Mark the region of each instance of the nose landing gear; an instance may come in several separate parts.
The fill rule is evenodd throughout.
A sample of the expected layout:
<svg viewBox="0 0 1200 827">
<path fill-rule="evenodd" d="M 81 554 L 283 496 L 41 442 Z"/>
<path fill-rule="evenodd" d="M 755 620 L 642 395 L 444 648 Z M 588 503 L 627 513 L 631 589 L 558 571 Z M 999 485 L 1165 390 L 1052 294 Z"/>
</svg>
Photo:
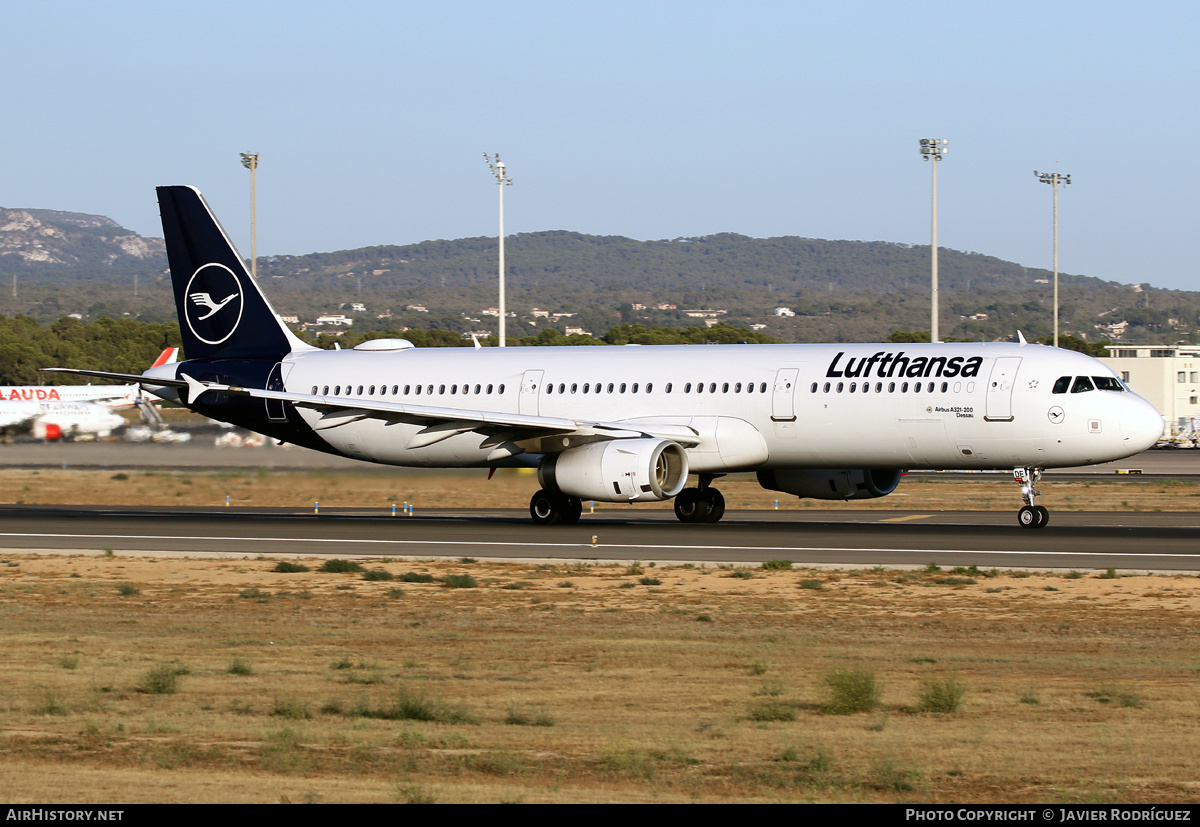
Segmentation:
<svg viewBox="0 0 1200 827">
<path fill-rule="evenodd" d="M 1049 523 L 1049 514 L 1045 506 L 1035 505 L 1035 497 L 1041 493 L 1035 488 L 1044 470 L 1043 468 L 1018 467 L 1013 470 L 1014 479 L 1021 487 L 1022 499 L 1025 504 L 1018 512 L 1018 523 L 1022 528 L 1037 529 L 1043 528 Z"/>
</svg>

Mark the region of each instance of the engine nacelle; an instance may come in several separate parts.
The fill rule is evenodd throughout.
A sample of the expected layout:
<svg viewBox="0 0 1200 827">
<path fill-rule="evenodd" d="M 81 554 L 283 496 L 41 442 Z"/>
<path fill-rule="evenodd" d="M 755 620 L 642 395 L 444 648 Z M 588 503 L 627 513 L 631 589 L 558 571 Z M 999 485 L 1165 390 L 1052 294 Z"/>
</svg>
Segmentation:
<svg viewBox="0 0 1200 827">
<path fill-rule="evenodd" d="M 674 497 L 686 484 L 689 466 L 686 451 L 677 443 L 664 439 L 641 438 L 609 440 L 585 445 L 545 457 L 538 469 L 539 482 L 546 490 L 556 490 L 583 499 L 611 502 L 637 502 L 660 501 Z"/>
<path fill-rule="evenodd" d="M 843 500 L 870 499 L 884 496 L 894 491 L 900 481 L 901 473 L 900 469 L 768 469 L 757 472 L 758 481 L 766 489 L 795 495 L 799 497 L 827 500 Z"/>
</svg>

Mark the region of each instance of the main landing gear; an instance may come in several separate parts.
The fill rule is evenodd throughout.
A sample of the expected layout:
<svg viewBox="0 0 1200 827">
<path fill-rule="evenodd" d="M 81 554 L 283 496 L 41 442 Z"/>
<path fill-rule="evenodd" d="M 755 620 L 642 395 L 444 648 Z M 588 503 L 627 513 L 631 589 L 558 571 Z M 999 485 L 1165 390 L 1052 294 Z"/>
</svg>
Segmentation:
<svg viewBox="0 0 1200 827">
<path fill-rule="evenodd" d="M 1025 504 L 1018 512 L 1018 523 L 1022 528 L 1033 529 L 1043 528 L 1048 524 L 1049 518 L 1048 510 L 1043 506 L 1035 505 L 1035 498 L 1040 492 L 1035 488 L 1043 472 L 1042 468 L 1019 467 L 1014 469 L 1013 474 L 1015 480 L 1021 487 L 1022 497 Z"/>
<path fill-rule="evenodd" d="M 559 492 L 542 489 L 535 493 L 530 502 L 530 515 L 535 523 L 543 525 L 564 525 L 578 523 L 582 513 L 582 503 L 580 498 L 570 496 Z"/>
<path fill-rule="evenodd" d="M 680 521 L 687 523 L 717 523 L 725 514 L 725 499 L 719 490 L 710 487 L 715 475 L 700 475 L 699 488 L 686 488 L 676 496 L 674 504 L 675 514 Z"/>
</svg>

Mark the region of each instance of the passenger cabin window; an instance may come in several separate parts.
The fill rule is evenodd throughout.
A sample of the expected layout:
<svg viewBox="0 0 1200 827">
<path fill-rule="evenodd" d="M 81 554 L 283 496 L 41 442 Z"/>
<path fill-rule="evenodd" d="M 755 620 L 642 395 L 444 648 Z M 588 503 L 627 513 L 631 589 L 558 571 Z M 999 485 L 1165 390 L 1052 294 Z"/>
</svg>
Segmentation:
<svg viewBox="0 0 1200 827">
<path fill-rule="evenodd" d="M 1089 392 L 1095 389 L 1089 377 L 1084 376 L 1080 376 L 1075 378 L 1074 382 L 1072 386 L 1071 393 L 1076 393 Z"/>
<path fill-rule="evenodd" d="M 1063 376 L 1056 380 L 1052 392 L 1054 394 L 1066 394 L 1070 386 L 1072 377 L 1068 376 Z"/>
</svg>

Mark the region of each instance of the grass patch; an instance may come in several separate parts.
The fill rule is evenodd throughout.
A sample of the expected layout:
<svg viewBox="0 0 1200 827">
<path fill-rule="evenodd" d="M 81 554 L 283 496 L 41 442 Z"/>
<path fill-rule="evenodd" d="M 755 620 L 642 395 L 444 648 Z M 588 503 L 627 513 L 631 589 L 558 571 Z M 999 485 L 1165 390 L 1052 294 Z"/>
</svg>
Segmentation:
<svg viewBox="0 0 1200 827">
<path fill-rule="evenodd" d="M 235 658 L 231 663 L 227 670 L 227 674 L 242 676 L 248 676 L 253 674 L 252 666 L 246 661 L 240 658 Z"/>
<path fill-rule="evenodd" d="M 453 724 L 478 724 L 480 719 L 463 704 L 451 704 L 437 698 L 431 698 L 423 692 L 415 692 L 402 686 L 390 702 L 377 708 L 364 701 L 348 713 L 353 716 L 372 719 L 391 720 L 409 720 Z"/>
<path fill-rule="evenodd" d="M 176 668 L 168 665 L 160 665 L 152 669 L 144 675 L 138 686 L 138 691 L 145 694 L 160 695 L 174 694 L 178 691 L 180 683 L 179 679 L 180 673 Z"/>
<path fill-rule="evenodd" d="M 362 573 L 365 569 L 361 564 L 355 561 L 336 558 L 327 560 L 320 568 L 319 571 L 329 573 Z"/>
<path fill-rule="evenodd" d="M 308 572 L 312 569 L 306 565 L 284 561 L 279 561 L 272 569 L 273 572 L 282 573 L 301 573 Z"/>
<path fill-rule="evenodd" d="M 762 563 L 762 568 L 768 570 L 782 570 L 791 569 L 793 565 L 793 562 L 789 560 L 770 560 Z"/>
<path fill-rule="evenodd" d="M 957 676 L 953 675 L 938 677 L 929 677 L 922 681 L 918 693 L 918 700 L 917 707 L 919 711 L 937 714 L 952 714 L 959 711 L 964 696 L 966 692 L 966 687 Z"/>
<path fill-rule="evenodd" d="M 451 574 L 441 578 L 446 587 L 455 589 L 466 588 L 476 588 L 478 584 L 475 578 L 468 574 Z"/>
<path fill-rule="evenodd" d="M 795 704 L 775 697 L 766 697 L 751 701 L 747 709 L 747 719 L 756 722 L 786 722 L 796 720 L 797 713 Z"/>
<path fill-rule="evenodd" d="M 140 589 L 129 583 L 122 583 L 117 586 L 117 593 L 122 596 L 135 596 L 141 594 Z"/>
<path fill-rule="evenodd" d="M 822 580 L 812 579 L 801 580 L 798 588 L 812 590 L 820 590 L 824 588 L 824 583 Z"/>
<path fill-rule="evenodd" d="M 551 727 L 555 725 L 554 719 L 541 707 L 534 707 L 530 709 L 526 709 L 514 706 L 509 706 L 504 722 L 509 725 L 518 726 Z"/>
<path fill-rule="evenodd" d="M 1112 684 L 1103 684 L 1087 694 L 1102 704 L 1112 704 L 1124 708 L 1141 708 L 1144 704 L 1143 694 L 1135 687 Z"/>
<path fill-rule="evenodd" d="M 871 712 L 877 709 L 881 702 L 881 687 L 877 681 L 874 670 L 867 667 L 834 670 L 823 677 L 829 697 L 822 708 L 826 713 L 842 715 Z"/>
</svg>

